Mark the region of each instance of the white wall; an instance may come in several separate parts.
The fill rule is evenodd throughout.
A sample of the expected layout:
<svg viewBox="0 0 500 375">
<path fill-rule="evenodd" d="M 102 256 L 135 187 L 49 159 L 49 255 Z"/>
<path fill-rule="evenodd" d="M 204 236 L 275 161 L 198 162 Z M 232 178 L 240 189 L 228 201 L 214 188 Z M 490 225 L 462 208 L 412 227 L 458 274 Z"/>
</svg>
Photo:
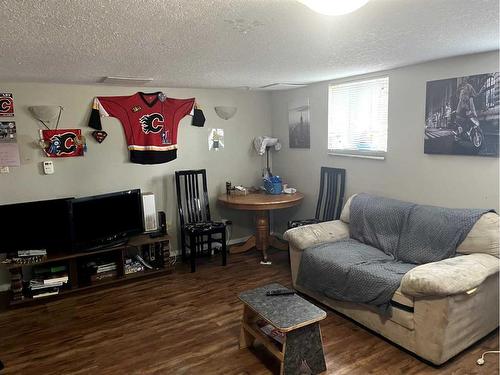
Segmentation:
<svg viewBox="0 0 500 375">
<path fill-rule="evenodd" d="M 423 129 L 426 81 L 498 70 L 498 52 L 442 60 L 402 68 L 367 76 L 388 75 L 390 79 L 388 153 L 385 161 L 333 156 L 327 154 L 327 81 L 296 90 L 276 92 L 272 94 L 229 90 L 165 89 L 168 96 L 182 98 L 196 96 L 208 120 L 204 128 L 190 127 L 190 118 L 185 118 L 180 124 L 178 157 L 175 161 L 158 165 L 140 165 L 128 163 L 128 155 L 122 128 L 117 119 L 103 118 L 103 125 L 109 136 L 100 146 L 90 136 L 91 129 L 87 127 L 92 97 L 99 95 L 128 95 L 140 90 L 152 92 L 156 88 L 137 88 L 95 85 L 67 85 L 31 83 L 0 83 L 0 91 L 14 93 L 22 167 L 12 169 L 10 174 L 0 174 L 0 204 L 68 196 L 82 196 L 134 188 L 156 193 L 158 210 L 165 210 L 171 226 L 170 233 L 177 235 L 177 217 L 173 179 L 174 170 L 205 167 L 208 171 L 211 206 L 215 217 L 232 219 L 234 223 L 234 238 L 249 235 L 254 231 L 251 214 L 221 208 L 215 203 L 216 196 L 223 192 L 226 180 L 245 185 L 257 184 L 265 161 L 252 150 L 251 141 L 255 136 L 272 133 L 282 140 L 283 148 L 279 153 L 273 152 L 273 172 L 281 175 L 286 182 L 304 192 L 306 197 L 301 206 L 274 213 L 276 229 L 283 229 L 286 219 L 313 217 L 318 190 L 319 172 L 320 166 L 335 166 L 347 169 L 347 195 L 364 191 L 415 202 L 455 207 L 486 207 L 499 208 L 499 162 L 497 158 L 442 155 L 424 155 L 423 150 Z M 82 158 L 53 159 L 55 164 L 55 175 L 46 176 L 41 173 L 40 162 L 46 159 L 37 145 L 39 124 L 28 114 L 27 106 L 42 104 L 61 105 L 65 107 L 60 126 L 82 128 L 88 140 L 88 153 Z M 304 97 L 309 97 L 311 108 L 311 150 L 288 149 L 288 102 Z M 206 147 L 209 128 L 224 127 L 226 148 L 218 152 L 209 152 Z M 239 110 L 233 119 L 226 121 L 219 119 L 213 111 L 214 105 L 236 105 Z"/>
<path fill-rule="evenodd" d="M 304 88 L 272 93 L 273 135 L 281 139 L 283 146 L 281 151 L 273 154 L 273 172 L 282 176 L 284 180 L 306 194 L 304 202 L 300 207 L 275 214 L 275 230 L 285 229 L 285 222 L 291 218 L 313 218 L 319 186 L 319 172 L 321 166 L 345 168 L 347 176 L 346 197 L 356 192 L 368 192 L 389 197 L 421 203 L 453 207 L 472 207 L 499 208 L 499 158 L 424 154 L 424 122 L 426 81 L 498 71 L 499 67 L 498 51 L 488 53 L 451 58 L 348 79 L 333 81 L 337 82 L 376 76 L 389 76 L 388 152 L 384 161 L 327 155 L 327 132 L 328 82 L 317 83 Z M 310 99 L 311 149 L 288 149 L 288 118 L 287 107 L 289 102 L 306 97 Z"/>
<path fill-rule="evenodd" d="M 177 237 L 177 209 L 173 175 L 175 170 L 198 168 L 207 168 L 213 218 L 226 218 L 234 220 L 233 238 L 250 235 L 253 231 L 253 223 L 250 214 L 221 208 L 216 203 L 216 196 L 225 191 L 225 181 L 229 180 L 236 184 L 253 185 L 257 183 L 265 161 L 252 150 L 253 137 L 271 132 L 270 94 L 266 93 L 247 92 L 234 90 L 160 89 L 170 97 L 181 98 L 195 97 L 203 110 L 207 120 L 204 128 L 193 127 L 189 116 L 182 120 L 179 127 L 178 143 L 179 147 L 177 159 L 166 164 L 152 165 L 131 164 L 128 160 L 128 153 L 122 127 L 118 120 L 113 118 L 102 118 L 103 128 L 109 135 L 101 145 L 90 136 L 92 129 L 87 126 L 93 96 L 129 95 L 138 91 L 153 92 L 156 88 L 138 88 L 95 85 L 73 85 L 26 83 L 0 83 L 0 92 L 13 92 L 15 103 L 15 118 L 22 165 L 18 168 L 11 168 L 10 174 L 0 174 L 0 204 L 70 196 L 84 196 L 135 188 L 155 192 L 157 209 L 167 211 L 167 221 L 172 225 L 168 232 Z M 28 106 L 44 104 L 62 105 L 64 109 L 59 128 L 80 128 L 87 138 L 88 152 L 84 157 L 76 158 L 53 159 L 55 167 L 55 175 L 43 175 L 40 164 L 44 160 L 48 160 L 37 145 L 39 125 L 28 112 Z M 225 148 L 219 152 L 208 151 L 208 136 L 210 128 L 223 128 L 225 132 Z M 235 117 L 226 121 L 219 118 L 214 111 L 214 105 L 234 105 L 239 108 Z M 175 239 L 173 249 L 178 249 Z"/>
</svg>

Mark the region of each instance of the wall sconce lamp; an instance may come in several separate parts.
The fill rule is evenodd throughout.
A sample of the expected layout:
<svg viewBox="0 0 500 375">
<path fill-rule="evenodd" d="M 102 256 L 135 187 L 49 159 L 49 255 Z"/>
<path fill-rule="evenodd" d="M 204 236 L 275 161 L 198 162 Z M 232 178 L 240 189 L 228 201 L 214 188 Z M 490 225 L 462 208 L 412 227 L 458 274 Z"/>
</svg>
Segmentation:
<svg viewBox="0 0 500 375">
<path fill-rule="evenodd" d="M 215 106 L 214 109 L 217 115 L 222 119 L 227 120 L 231 118 L 235 115 L 237 111 L 237 107 L 227 106 Z"/>
<path fill-rule="evenodd" d="M 59 122 L 63 108 L 62 106 L 50 105 L 42 105 L 40 106 L 32 106 L 28 108 L 31 113 L 35 119 L 40 121 L 48 130 L 49 126 L 45 123 L 49 123 L 57 117 L 56 129 Z"/>
</svg>

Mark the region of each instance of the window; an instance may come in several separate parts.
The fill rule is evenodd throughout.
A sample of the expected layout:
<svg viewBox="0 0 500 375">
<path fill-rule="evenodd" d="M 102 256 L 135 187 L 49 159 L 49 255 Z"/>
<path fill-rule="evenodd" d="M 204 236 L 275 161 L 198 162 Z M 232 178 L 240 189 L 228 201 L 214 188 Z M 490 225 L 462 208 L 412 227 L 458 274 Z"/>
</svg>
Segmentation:
<svg viewBox="0 0 500 375">
<path fill-rule="evenodd" d="M 329 86 L 328 131 L 328 152 L 335 155 L 362 156 L 383 159 L 387 150 L 388 102 L 389 78 L 386 77 Z"/>
<path fill-rule="evenodd" d="M 489 108 L 494 108 L 495 106 L 495 76 L 491 76 L 487 79 L 486 84 L 486 91 L 485 95 L 486 107 Z"/>
</svg>

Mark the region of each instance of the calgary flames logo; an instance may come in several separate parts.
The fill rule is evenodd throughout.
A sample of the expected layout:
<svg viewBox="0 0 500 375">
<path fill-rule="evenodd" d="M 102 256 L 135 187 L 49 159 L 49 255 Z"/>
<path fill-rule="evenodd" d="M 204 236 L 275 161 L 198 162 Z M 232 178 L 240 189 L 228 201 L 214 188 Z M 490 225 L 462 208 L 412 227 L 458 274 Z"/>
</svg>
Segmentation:
<svg viewBox="0 0 500 375">
<path fill-rule="evenodd" d="M 11 93 L 0 93 L 0 116 L 13 116 L 14 114 L 14 105 L 12 95 Z"/>
<path fill-rule="evenodd" d="M 12 100 L 9 98 L 0 98 L 0 111 L 3 112 L 7 112 L 11 110 L 12 104 Z"/>
<path fill-rule="evenodd" d="M 164 117 L 159 113 L 154 113 L 142 116 L 139 120 L 142 128 L 142 130 L 145 134 L 154 133 L 158 133 L 163 129 L 164 121 Z"/>
<path fill-rule="evenodd" d="M 54 155 L 71 154 L 75 152 L 77 148 L 77 140 L 76 142 L 77 135 L 71 132 L 60 134 L 55 135 L 50 138 L 50 145 L 48 149 L 48 153 Z"/>
</svg>

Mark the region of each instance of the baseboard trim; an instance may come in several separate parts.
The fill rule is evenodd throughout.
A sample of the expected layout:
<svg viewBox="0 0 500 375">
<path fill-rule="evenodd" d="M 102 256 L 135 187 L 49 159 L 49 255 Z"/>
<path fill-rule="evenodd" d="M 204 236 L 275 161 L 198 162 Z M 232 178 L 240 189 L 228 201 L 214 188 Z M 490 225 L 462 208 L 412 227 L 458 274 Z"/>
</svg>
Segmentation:
<svg viewBox="0 0 500 375">
<path fill-rule="evenodd" d="M 247 236 L 243 237 L 232 239 L 227 243 L 228 245 L 232 245 L 246 242 L 251 236 Z"/>
<path fill-rule="evenodd" d="M 246 242 L 251 236 L 243 236 L 245 237 L 236 238 L 232 239 L 227 242 L 228 247 L 229 246 Z M 177 250 L 171 250 L 170 253 L 171 256 L 179 256 L 181 253 L 180 249 L 175 249 Z M 216 243 L 218 241 L 213 241 L 213 243 Z"/>
</svg>

